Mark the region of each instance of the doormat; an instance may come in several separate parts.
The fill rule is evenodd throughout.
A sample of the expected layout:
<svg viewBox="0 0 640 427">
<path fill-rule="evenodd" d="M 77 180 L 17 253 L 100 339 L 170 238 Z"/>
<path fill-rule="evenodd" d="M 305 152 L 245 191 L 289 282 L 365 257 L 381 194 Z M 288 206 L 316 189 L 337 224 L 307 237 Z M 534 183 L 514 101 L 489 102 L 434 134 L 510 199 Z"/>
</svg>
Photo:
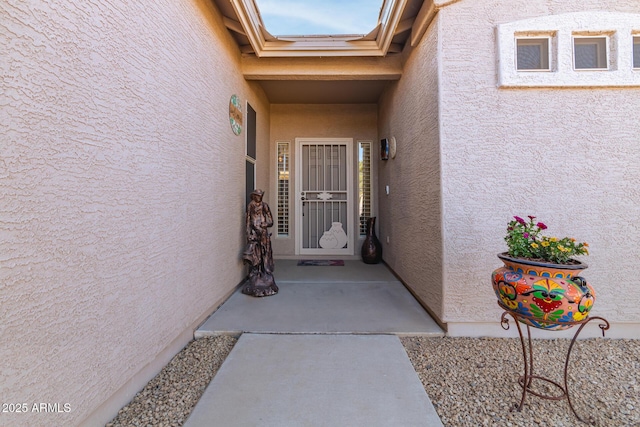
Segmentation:
<svg viewBox="0 0 640 427">
<path fill-rule="evenodd" d="M 299 260 L 297 265 L 300 266 L 344 266 L 344 260 Z"/>
</svg>

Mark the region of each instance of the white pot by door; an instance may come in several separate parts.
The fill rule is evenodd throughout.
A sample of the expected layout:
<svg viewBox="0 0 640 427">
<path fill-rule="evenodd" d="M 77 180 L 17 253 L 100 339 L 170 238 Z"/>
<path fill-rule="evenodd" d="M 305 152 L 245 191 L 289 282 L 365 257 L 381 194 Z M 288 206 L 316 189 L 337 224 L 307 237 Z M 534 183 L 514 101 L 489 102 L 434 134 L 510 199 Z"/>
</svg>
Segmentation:
<svg viewBox="0 0 640 427">
<path fill-rule="evenodd" d="M 307 255 L 354 255 L 354 217 L 352 201 L 354 181 L 352 163 L 352 139 L 340 138 L 296 138 L 296 173 L 295 188 L 296 210 L 296 254 Z"/>
</svg>

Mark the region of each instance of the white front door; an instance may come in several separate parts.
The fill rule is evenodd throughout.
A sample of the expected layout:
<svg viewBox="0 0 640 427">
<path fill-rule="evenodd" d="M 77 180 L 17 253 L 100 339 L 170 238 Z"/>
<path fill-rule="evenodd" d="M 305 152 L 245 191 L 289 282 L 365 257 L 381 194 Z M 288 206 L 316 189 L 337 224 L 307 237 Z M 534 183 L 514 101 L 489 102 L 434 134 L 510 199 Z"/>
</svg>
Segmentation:
<svg viewBox="0 0 640 427">
<path fill-rule="evenodd" d="M 354 182 L 352 164 L 352 139 L 312 138 L 296 138 L 296 179 L 295 183 L 296 207 L 296 254 L 307 255 L 354 255 L 354 215 L 352 207 L 353 187 Z"/>
</svg>

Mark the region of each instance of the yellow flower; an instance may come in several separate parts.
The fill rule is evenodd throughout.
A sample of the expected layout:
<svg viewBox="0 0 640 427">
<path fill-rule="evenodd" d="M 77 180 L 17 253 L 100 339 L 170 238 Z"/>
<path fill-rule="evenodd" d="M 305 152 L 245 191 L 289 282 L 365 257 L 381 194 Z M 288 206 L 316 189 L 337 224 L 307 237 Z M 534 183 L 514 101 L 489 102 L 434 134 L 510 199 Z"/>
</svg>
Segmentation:
<svg viewBox="0 0 640 427">
<path fill-rule="evenodd" d="M 541 242 L 541 245 L 545 247 L 548 247 L 549 246 L 549 242 L 548 241 L 545 241 Z"/>
<path fill-rule="evenodd" d="M 553 237 L 549 239 L 551 240 L 549 241 L 553 242 L 557 242 L 558 239 L 555 237 Z"/>
<path fill-rule="evenodd" d="M 535 243 L 531 243 L 531 247 L 535 248 L 534 249 L 539 247 L 539 246 L 538 244 L 534 242 Z"/>
<path fill-rule="evenodd" d="M 560 250 L 561 252 L 565 252 L 568 250 L 566 249 L 561 245 L 559 245 L 557 246 L 558 250 Z"/>
</svg>

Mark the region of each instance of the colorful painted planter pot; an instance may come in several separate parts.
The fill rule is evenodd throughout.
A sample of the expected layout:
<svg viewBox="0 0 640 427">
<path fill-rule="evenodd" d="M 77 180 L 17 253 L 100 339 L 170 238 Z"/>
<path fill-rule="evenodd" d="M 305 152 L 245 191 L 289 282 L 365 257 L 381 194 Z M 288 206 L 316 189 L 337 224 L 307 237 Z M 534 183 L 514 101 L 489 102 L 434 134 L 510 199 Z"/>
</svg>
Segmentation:
<svg viewBox="0 0 640 427">
<path fill-rule="evenodd" d="M 573 327 L 575 323 L 586 319 L 595 301 L 595 291 L 583 278 L 577 275 L 588 266 L 582 263 L 570 264 L 556 264 L 532 261 L 525 259 L 511 257 L 505 253 L 497 255 L 504 262 L 504 267 L 499 268 L 492 273 L 492 280 L 493 288 L 501 306 L 520 315 L 518 318 L 521 322 L 537 328 L 549 330 L 564 330 Z"/>
</svg>

